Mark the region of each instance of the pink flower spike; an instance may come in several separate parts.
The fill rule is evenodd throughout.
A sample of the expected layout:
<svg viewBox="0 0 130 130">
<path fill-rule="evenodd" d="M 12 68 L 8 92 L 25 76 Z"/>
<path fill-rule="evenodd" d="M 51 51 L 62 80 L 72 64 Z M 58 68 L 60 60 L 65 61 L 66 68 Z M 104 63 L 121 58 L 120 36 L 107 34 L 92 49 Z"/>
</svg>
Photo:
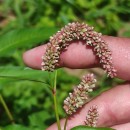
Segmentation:
<svg viewBox="0 0 130 130">
<path fill-rule="evenodd" d="M 45 58 L 42 58 L 44 65 L 43 63 L 42 68 L 44 68 L 44 70 L 50 71 L 54 71 L 54 70 L 57 66 L 60 59 L 60 55 L 62 52 L 67 50 L 67 48 L 71 43 L 71 41 L 76 40 L 83 40 L 87 43 L 85 45 L 94 47 L 93 48 L 93 50 L 96 54 L 96 55 L 99 59 L 99 61 L 105 71 L 107 72 L 110 77 L 112 77 L 116 76 L 116 71 L 112 71 L 114 66 L 113 67 L 112 60 L 112 53 L 109 49 L 108 45 L 107 44 L 102 38 L 101 36 L 102 34 L 97 32 L 93 30 L 95 28 L 88 25 L 84 23 L 73 22 L 71 23 L 70 23 L 64 27 L 54 35 L 50 37 L 50 39 L 46 49 Z M 110 69 L 108 69 L 105 67 L 103 67 L 105 64 L 105 66 L 108 64 L 110 65 Z"/>
</svg>

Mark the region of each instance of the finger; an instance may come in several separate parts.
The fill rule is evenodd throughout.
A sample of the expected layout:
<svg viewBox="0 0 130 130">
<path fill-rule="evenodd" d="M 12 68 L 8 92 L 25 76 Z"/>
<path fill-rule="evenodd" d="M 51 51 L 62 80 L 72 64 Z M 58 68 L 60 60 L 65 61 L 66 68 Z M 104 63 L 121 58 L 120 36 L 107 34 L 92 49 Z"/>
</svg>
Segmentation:
<svg viewBox="0 0 130 130">
<path fill-rule="evenodd" d="M 93 53 L 91 48 L 89 47 L 86 48 L 82 43 L 84 42 L 82 41 L 75 41 L 77 42 L 72 42 L 68 48 L 67 51 L 62 52 L 60 56 L 60 66 L 64 67 L 75 68 L 75 69 L 78 68 L 85 68 L 94 64 L 95 61 L 95 65 L 98 64 L 97 60 L 94 54 Z M 24 53 L 23 57 L 25 64 L 26 64 L 31 67 L 34 68 L 40 69 L 42 60 L 41 58 L 43 54 L 44 56 L 46 49 L 46 45 L 42 45 L 42 46 L 37 47 L 28 51 Z M 87 59 L 87 63 L 86 61 L 85 59 Z M 79 61 L 80 58 L 80 63 Z M 74 58 L 75 57 L 77 58 Z M 88 58 L 89 57 L 91 58 Z"/>
<path fill-rule="evenodd" d="M 130 130 L 130 123 L 125 123 L 127 124 L 122 124 L 111 127 L 114 128 L 116 130 Z"/>
<path fill-rule="evenodd" d="M 68 48 L 69 49 L 61 54 L 60 65 L 65 67 L 74 68 L 86 68 L 95 66 L 99 66 L 98 61 L 93 52 L 91 48 L 89 47 L 86 48 L 82 43 L 84 42 L 82 41 L 78 41 L 76 42 L 72 42 Z M 126 80 L 130 80 L 130 68 L 129 70 L 130 62 L 130 43 L 129 45 L 130 39 L 126 38 L 121 38 L 108 36 L 104 36 L 103 39 L 107 42 L 109 47 L 112 52 L 113 62 L 115 69 L 117 69 L 117 75 L 118 77 Z M 23 57 L 25 64 L 26 64 L 31 67 L 35 68 L 40 69 L 42 60 L 41 58 L 44 53 L 45 53 L 46 45 L 41 45 L 43 46 L 38 47 L 24 53 Z"/>
<path fill-rule="evenodd" d="M 126 123 L 130 121 L 130 111 L 129 113 L 130 107 L 130 84 L 124 84 L 126 85 L 121 85 L 114 88 L 110 90 L 103 93 L 99 96 L 87 104 L 77 113 L 72 116 L 69 117 L 67 125 L 67 130 L 69 130 L 75 126 L 79 125 L 83 125 L 87 114 L 88 109 L 92 106 L 95 105 L 97 105 L 99 113 L 99 117 L 98 126 L 106 127 L 106 126 L 110 127 L 116 125 Z M 47 129 L 48 130 L 56 130 L 57 127 L 56 124 L 54 124 Z M 64 122 L 64 118 L 61 122 L 62 127 L 63 129 Z"/>
</svg>

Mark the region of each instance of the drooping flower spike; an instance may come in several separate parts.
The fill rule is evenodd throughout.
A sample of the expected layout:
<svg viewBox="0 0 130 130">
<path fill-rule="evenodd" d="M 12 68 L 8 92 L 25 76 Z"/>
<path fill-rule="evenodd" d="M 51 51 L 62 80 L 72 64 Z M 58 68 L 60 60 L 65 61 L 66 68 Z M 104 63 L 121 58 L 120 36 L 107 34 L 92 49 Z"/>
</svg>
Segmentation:
<svg viewBox="0 0 130 130">
<path fill-rule="evenodd" d="M 64 104 L 63 107 L 65 111 L 68 115 L 70 115 L 77 111 L 78 108 L 80 108 L 86 103 L 90 100 L 89 97 L 88 93 L 92 92 L 94 87 L 95 87 L 96 79 L 95 79 L 93 74 L 88 74 L 84 76 L 83 77 L 79 85 L 75 87 L 72 93 L 69 93 L 69 96 L 64 100 Z"/>
<path fill-rule="evenodd" d="M 73 22 L 71 23 L 70 23 L 64 27 L 54 35 L 51 37 L 47 46 L 45 56 L 42 57 L 43 60 L 42 65 L 42 70 L 53 71 L 58 65 L 60 58 L 60 53 L 61 55 L 62 51 L 67 50 L 67 48 L 71 43 L 71 41 L 76 40 L 84 40 L 85 42 L 85 46 L 92 46 L 94 51 L 99 59 L 100 64 L 101 64 L 103 69 L 108 73 L 108 76 L 112 77 L 112 78 L 116 76 L 116 71 L 113 65 L 112 60 L 112 54 L 105 41 L 102 39 L 101 34 L 93 30 L 95 28 L 88 25 L 84 23 Z"/>
</svg>

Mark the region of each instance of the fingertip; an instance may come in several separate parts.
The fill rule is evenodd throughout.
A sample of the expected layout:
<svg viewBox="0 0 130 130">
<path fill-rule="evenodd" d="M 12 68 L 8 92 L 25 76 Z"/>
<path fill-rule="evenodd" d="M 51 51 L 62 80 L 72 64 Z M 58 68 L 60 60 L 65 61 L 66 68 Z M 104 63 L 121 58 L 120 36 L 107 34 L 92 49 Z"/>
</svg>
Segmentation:
<svg viewBox="0 0 130 130">
<path fill-rule="evenodd" d="M 42 58 L 41 59 L 42 55 L 44 55 L 46 49 L 46 45 L 43 45 L 32 49 L 25 52 L 24 51 L 22 58 L 23 56 L 23 60 L 25 64 L 26 65 L 33 68 L 38 69 L 40 69 L 41 68 Z"/>
</svg>

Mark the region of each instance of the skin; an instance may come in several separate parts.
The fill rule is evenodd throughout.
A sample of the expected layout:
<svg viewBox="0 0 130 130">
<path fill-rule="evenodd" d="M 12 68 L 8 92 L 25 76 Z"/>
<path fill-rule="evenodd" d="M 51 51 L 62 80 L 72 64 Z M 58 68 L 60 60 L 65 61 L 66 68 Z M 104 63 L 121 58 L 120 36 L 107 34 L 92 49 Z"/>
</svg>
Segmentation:
<svg viewBox="0 0 130 130">
<path fill-rule="evenodd" d="M 75 114 L 69 117 L 67 125 L 67 130 L 69 130 L 73 127 L 75 126 L 84 124 L 85 117 L 88 110 L 92 105 L 97 105 L 99 110 L 99 117 L 98 126 L 109 127 L 115 128 L 117 130 L 130 130 L 130 43 L 130 39 L 128 38 L 122 38 L 107 36 L 105 36 L 101 37 L 105 40 L 109 47 L 112 52 L 113 64 L 115 68 L 117 71 L 117 77 L 124 80 L 128 81 L 124 84 L 113 87 L 112 89 L 102 93 L 102 94 L 97 97 L 87 104 Z M 78 68 L 83 69 L 85 68 L 100 67 L 98 60 L 95 56 L 91 48 L 89 47 L 84 47 L 83 42 L 84 41 L 74 41 L 68 48 L 68 50 L 62 53 L 60 59 L 60 67 L 66 67 L 75 69 Z M 23 54 L 23 59 L 26 65 L 33 68 L 38 69 L 42 68 L 41 67 L 41 61 L 42 63 L 41 57 L 45 52 L 46 48 L 46 44 L 41 46 L 37 47 L 28 51 Z M 46 130 L 57 130 L 57 128 L 56 123 L 55 123 Z M 63 127 L 65 119 L 61 119 L 61 126 Z"/>
</svg>

